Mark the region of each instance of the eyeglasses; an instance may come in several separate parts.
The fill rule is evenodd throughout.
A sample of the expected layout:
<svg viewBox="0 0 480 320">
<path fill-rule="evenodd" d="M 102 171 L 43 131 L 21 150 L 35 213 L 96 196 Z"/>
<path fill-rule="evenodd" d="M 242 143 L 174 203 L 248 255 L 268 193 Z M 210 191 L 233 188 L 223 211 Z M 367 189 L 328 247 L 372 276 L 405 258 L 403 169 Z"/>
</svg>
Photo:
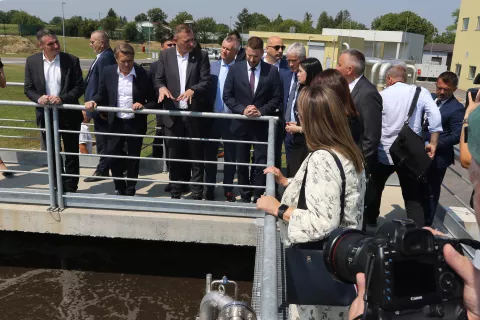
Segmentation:
<svg viewBox="0 0 480 320">
<path fill-rule="evenodd" d="M 282 49 L 282 51 L 284 51 L 286 47 L 287 46 L 281 45 L 276 45 L 274 46 L 267 46 L 267 48 L 274 48 L 275 51 L 280 51 L 278 50 Z"/>
</svg>

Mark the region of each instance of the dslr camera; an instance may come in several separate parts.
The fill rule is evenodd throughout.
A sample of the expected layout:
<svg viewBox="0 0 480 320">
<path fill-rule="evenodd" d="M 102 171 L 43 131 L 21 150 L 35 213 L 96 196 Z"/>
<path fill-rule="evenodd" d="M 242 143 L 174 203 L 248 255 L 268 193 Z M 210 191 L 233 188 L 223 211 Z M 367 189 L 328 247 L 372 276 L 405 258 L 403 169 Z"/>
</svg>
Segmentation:
<svg viewBox="0 0 480 320">
<path fill-rule="evenodd" d="M 356 284 L 356 274 L 361 272 L 366 274 L 366 295 L 365 299 L 366 319 L 390 319 L 394 318 L 419 319 L 431 317 L 454 319 L 466 319 L 466 315 L 463 309 L 463 281 L 446 263 L 443 256 L 443 247 L 447 244 L 451 244 L 459 253 L 463 254 L 460 242 L 454 239 L 435 236 L 428 230 L 417 228 L 413 220 L 405 219 L 386 223 L 379 227 L 374 237 L 369 237 L 359 230 L 342 228 L 334 230 L 330 235 L 324 246 L 324 256 L 326 267 L 335 279 L 345 283 Z"/>
</svg>

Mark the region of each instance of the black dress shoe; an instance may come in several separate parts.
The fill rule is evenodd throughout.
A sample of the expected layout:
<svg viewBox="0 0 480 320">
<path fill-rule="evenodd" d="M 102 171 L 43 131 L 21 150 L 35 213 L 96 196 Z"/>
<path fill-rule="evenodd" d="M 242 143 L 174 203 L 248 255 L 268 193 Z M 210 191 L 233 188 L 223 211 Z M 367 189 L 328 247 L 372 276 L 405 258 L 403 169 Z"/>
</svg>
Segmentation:
<svg viewBox="0 0 480 320">
<path fill-rule="evenodd" d="M 226 201 L 230 202 L 234 202 L 236 201 L 235 194 L 234 196 L 233 192 L 225 192 L 225 195 Z"/>
<path fill-rule="evenodd" d="M 2 172 L 2 174 L 5 178 L 9 178 L 13 177 L 13 173 L 11 172 Z"/>
<path fill-rule="evenodd" d="M 205 197 L 206 200 L 213 201 L 215 200 L 214 188 L 207 188 L 206 194 Z"/>
<path fill-rule="evenodd" d="M 252 202 L 256 204 L 258 199 L 260 198 L 254 197 L 253 201 Z"/>
<path fill-rule="evenodd" d="M 109 177 L 109 176 L 108 172 L 95 171 L 92 176 L 93 177 L 88 177 L 83 180 L 83 181 L 88 183 L 91 182 L 96 182 L 105 180 L 107 179 L 95 178 L 96 177 Z"/>
<path fill-rule="evenodd" d="M 165 186 L 164 191 L 164 192 L 168 192 L 167 193 L 172 191 L 172 185 L 169 183 Z"/>
<path fill-rule="evenodd" d="M 181 199 L 181 195 L 177 194 L 171 194 L 171 199 Z"/>
<path fill-rule="evenodd" d="M 193 195 L 193 199 L 196 200 L 202 200 L 203 199 L 203 195 L 201 194 L 199 195 Z"/>
<path fill-rule="evenodd" d="M 115 190 L 115 194 L 118 195 L 126 195 L 125 190 Z"/>
<path fill-rule="evenodd" d="M 243 197 L 242 196 L 241 201 L 245 203 L 250 203 L 251 202 L 251 198 L 247 198 Z"/>
</svg>

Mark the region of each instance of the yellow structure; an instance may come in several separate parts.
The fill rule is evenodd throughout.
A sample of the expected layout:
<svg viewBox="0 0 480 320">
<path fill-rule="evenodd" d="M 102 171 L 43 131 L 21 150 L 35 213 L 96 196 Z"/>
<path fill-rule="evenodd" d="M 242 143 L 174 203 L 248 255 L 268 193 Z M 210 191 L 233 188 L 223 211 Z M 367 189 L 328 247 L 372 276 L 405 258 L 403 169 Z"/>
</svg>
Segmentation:
<svg viewBox="0 0 480 320">
<path fill-rule="evenodd" d="M 480 71 L 480 0 L 462 0 L 461 3 L 459 16 L 456 34 L 456 38 L 451 66 L 451 70 L 457 74 L 459 78 L 459 88 L 463 90 L 474 87 L 473 80 Z"/>
<path fill-rule="evenodd" d="M 306 48 L 307 57 L 315 57 L 319 59 L 324 69 L 335 67 L 338 61 L 339 56 L 343 50 L 347 49 L 348 47 L 358 49 L 362 51 L 364 50 L 364 39 L 362 38 L 349 37 L 345 36 L 329 36 L 317 34 L 291 33 L 265 32 L 259 31 L 250 31 L 248 36 L 256 36 L 262 38 L 266 46 L 267 39 L 272 36 L 278 36 L 283 39 L 284 45 L 288 48 L 289 45 L 295 42 L 301 42 Z"/>
</svg>

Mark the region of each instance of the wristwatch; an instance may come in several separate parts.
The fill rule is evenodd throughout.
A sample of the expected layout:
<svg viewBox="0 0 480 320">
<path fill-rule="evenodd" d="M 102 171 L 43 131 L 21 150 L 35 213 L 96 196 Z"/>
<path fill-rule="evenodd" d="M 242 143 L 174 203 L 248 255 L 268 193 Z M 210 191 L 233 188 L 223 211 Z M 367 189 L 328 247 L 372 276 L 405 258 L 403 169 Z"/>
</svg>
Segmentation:
<svg viewBox="0 0 480 320">
<path fill-rule="evenodd" d="M 284 204 L 283 204 L 281 205 L 280 206 L 277 211 L 277 217 L 279 220 L 283 220 L 283 216 L 286 211 L 286 210 L 290 207 Z"/>
</svg>

